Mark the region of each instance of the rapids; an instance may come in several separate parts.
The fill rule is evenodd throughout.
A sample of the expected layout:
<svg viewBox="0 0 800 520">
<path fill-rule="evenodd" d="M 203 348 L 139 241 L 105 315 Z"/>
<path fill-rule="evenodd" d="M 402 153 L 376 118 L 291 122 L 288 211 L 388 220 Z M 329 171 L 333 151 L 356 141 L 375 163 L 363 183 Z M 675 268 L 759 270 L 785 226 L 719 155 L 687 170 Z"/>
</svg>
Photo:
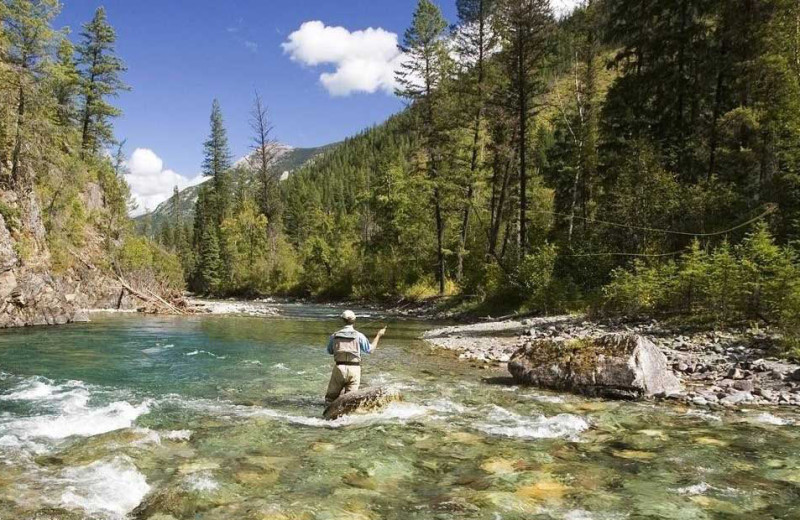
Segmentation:
<svg viewBox="0 0 800 520">
<path fill-rule="evenodd" d="M 713 413 L 662 404 L 606 402 L 506 385 L 503 370 L 473 366 L 416 339 L 431 325 L 417 321 L 393 322 L 379 349 L 365 360 L 364 383 L 400 389 L 405 399 L 379 412 L 327 421 L 321 418 L 331 362 L 324 349 L 327 335 L 337 327 L 335 308 L 289 305 L 280 309 L 286 318 L 97 316 L 88 324 L 0 332 L 0 518 L 319 519 L 630 519 L 794 518 L 800 507 L 800 415 L 776 408 Z M 383 322 L 364 318 L 359 327 L 372 335 Z"/>
</svg>

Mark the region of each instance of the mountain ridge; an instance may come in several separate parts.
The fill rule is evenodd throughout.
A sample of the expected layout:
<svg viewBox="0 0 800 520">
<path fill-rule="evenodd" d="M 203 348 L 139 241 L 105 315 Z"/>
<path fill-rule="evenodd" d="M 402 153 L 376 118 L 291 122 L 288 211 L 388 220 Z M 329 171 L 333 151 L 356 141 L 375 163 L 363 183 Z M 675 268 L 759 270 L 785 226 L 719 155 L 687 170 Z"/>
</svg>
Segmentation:
<svg viewBox="0 0 800 520">
<path fill-rule="evenodd" d="M 270 168 L 280 172 L 280 178 L 282 182 L 302 167 L 310 163 L 323 154 L 335 148 L 341 142 L 337 142 L 315 147 L 295 147 L 281 143 L 275 143 L 276 155 Z M 148 234 L 155 234 L 162 226 L 163 222 L 172 216 L 173 198 L 172 196 L 160 203 L 152 210 L 139 215 L 133 218 L 141 230 Z M 197 184 L 184 188 L 178 192 L 178 201 L 181 223 L 194 218 L 194 207 L 201 188 L 210 178 L 208 178 Z M 252 153 L 235 160 L 232 170 L 252 172 L 248 165 L 248 160 Z"/>
</svg>

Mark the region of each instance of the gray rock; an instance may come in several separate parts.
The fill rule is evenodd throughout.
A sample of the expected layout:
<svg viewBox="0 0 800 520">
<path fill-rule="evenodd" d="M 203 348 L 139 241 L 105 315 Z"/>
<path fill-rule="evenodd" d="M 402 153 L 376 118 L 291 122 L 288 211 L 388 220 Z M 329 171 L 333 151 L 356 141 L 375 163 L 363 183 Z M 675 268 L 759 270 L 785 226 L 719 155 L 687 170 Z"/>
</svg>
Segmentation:
<svg viewBox="0 0 800 520">
<path fill-rule="evenodd" d="M 740 404 L 744 402 L 748 402 L 753 400 L 753 396 L 750 392 L 742 391 L 731 394 L 725 397 L 720 400 L 720 404 L 727 406 L 734 406 Z"/>
<path fill-rule="evenodd" d="M 739 380 L 734 382 L 733 386 L 736 390 L 752 392 L 755 387 L 753 380 Z"/>
<path fill-rule="evenodd" d="M 680 362 L 673 365 L 673 369 L 679 372 L 684 373 L 688 372 L 689 370 L 689 365 L 683 362 Z"/>
<path fill-rule="evenodd" d="M 89 314 L 85 309 L 81 309 L 76 311 L 72 318 L 71 322 L 78 323 L 83 323 L 90 322 Z"/>
<path fill-rule="evenodd" d="M 743 379 L 744 377 L 744 373 L 738 368 L 731 368 L 728 372 L 726 376 L 727 379 Z"/>
<path fill-rule="evenodd" d="M 760 388 L 755 388 L 754 393 L 761 396 L 765 399 L 769 401 L 774 401 L 776 398 L 776 394 L 772 391 L 768 389 Z"/>
<path fill-rule="evenodd" d="M 662 352 L 649 340 L 641 336 L 627 334 L 609 335 L 598 338 L 569 341 L 537 341 L 529 342 L 515 353 L 508 365 L 509 371 L 518 383 L 559 390 L 564 390 L 587 395 L 626 399 L 633 399 L 660 394 L 666 395 L 682 391 L 680 382 L 670 369 Z"/>
</svg>

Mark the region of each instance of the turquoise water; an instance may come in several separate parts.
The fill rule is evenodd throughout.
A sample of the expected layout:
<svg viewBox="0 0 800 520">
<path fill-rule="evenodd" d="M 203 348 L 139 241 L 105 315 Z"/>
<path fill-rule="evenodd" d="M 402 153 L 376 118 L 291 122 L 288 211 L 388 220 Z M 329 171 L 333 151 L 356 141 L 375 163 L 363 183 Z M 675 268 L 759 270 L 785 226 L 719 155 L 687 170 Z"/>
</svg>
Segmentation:
<svg viewBox="0 0 800 520">
<path fill-rule="evenodd" d="M 328 422 L 320 418 L 331 361 L 323 349 L 327 337 L 338 325 L 334 308 L 287 306 L 281 309 L 288 318 L 95 316 L 91 324 L 0 332 L 0 518 L 307 519 L 612 519 L 799 518 L 800 505 L 800 415 L 781 409 L 719 413 L 648 403 L 613 403 L 508 386 L 503 371 L 472 366 L 431 348 L 416 338 L 430 325 L 413 321 L 393 321 L 380 349 L 366 360 L 364 383 L 397 387 L 406 399 L 382 411 Z M 366 318 L 360 328 L 371 336 L 383 322 Z"/>
</svg>

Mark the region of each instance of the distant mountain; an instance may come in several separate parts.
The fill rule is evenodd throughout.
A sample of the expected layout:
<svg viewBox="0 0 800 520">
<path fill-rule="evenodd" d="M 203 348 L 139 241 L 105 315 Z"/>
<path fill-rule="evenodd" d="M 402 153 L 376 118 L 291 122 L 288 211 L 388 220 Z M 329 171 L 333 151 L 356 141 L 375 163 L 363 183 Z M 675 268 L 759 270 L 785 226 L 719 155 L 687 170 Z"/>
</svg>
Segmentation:
<svg viewBox="0 0 800 520">
<path fill-rule="evenodd" d="M 322 154 L 336 147 L 339 142 L 319 147 L 309 148 L 295 148 L 282 144 L 276 145 L 277 153 L 272 166 L 272 170 L 280 172 L 283 181 L 301 167 L 309 163 Z M 147 226 L 149 233 L 154 233 L 161 228 L 161 224 L 165 219 L 172 218 L 173 205 L 172 196 L 151 211 L 135 218 L 138 225 L 142 227 Z M 207 180 L 200 184 L 186 188 L 180 191 L 178 197 L 180 213 L 182 221 L 192 220 L 194 216 L 194 209 L 201 187 Z M 234 163 L 234 167 L 243 167 L 243 173 L 249 173 L 248 162 L 249 155 L 241 158 Z M 235 179 L 235 182 L 242 182 L 249 183 L 253 178 Z"/>
</svg>

